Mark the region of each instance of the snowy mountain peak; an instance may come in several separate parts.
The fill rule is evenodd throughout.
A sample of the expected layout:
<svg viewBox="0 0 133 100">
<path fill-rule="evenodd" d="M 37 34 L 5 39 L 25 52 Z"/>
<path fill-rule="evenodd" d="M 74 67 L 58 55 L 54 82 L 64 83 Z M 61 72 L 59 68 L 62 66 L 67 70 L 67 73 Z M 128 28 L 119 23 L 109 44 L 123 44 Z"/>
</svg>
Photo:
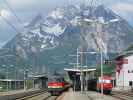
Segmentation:
<svg viewBox="0 0 133 100">
<path fill-rule="evenodd" d="M 54 19 L 62 19 L 64 16 L 64 10 L 60 8 L 56 8 L 55 10 L 50 13 L 49 14 L 48 16 L 53 18 Z"/>
<path fill-rule="evenodd" d="M 66 27 L 63 28 L 59 25 L 61 24 L 56 24 L 55 26 L 51 27 L 45 27 L 44 25 L 43 29 L 46 33 L 56 35 L 54 36 L 58 36 L 64 33 Z"/>
<path fill-rule="evenodd" d="M 120 20 L 120 17 L 113 12 L 113 11 L 108 8 L 107 8 L 103 5 L 99 5 L 101 6 L 96 7 L 94 11 L 94 14 L 92 15 L 96 15 L 94 16 L 98 18 L 99 17 L 103 17 L 105 21 L 110 21 L 108 20 L 119 18 Z"/>
<path fill-rule="evenodd" d="M 36 68 L 41 65 L 45 65 L 51 68 L 51 69 L 55 68 L 56 70 L 60 68 L 66 67 L 70 67 L 69 62 L 73 62 L 69 60 L 73 60 L 67 55 L 73 54 L 75 53 L 77 48 L 81 46 L 85 47 L 86 48 L 91 51 L 95 51 L 97 49 L 98 45 L 103 48 L 105 53 L 109 52 L 119 52 L 123 50 L 133 43 L 133 29 L 125 20 L 121 20 L 122 18 L 117 15 L 112 11 L 108 9 L 103 6 L 99 6 L 93 9 L 93 10 L 89 7 L 84 5 L 79 7 L 72 5 L 69 6 L 55 9 L 46 16 L 44 17 L 41 15 L 36 16 L 28 25 L 25 32 L 21 34 L 16 35 L 13 39 L 6 44 L 5 47 L 10 49 L 12 50 L 8 53 L 12 53 L 16 54 L 15 49 L 22 54 L 21 57 L 26 58 L 27 58 L 30 63 L 29 65 L 33 65 Z M 103 22 L 109 22 L 108 24 L 104 25 L 103 26 L 101 32 L 97 32 L 96 28 L 94 24 L 84 25 L 76 25 L 79 21 L 79 19 L 83 19 L 82 18 L 87 20 L 85 21 L 89 21 L 94 18 L 97 21 L 100 17 Z M 56 63 L 59 62 L 62 61 L 64 62 L 62 64 Z M 37 63 L 35 65 L 35 59 Z M 16 61 L 16 59 L 12 62 Z"/>
<path fill-rule="evenodd" d="M 126 33 L 131 33 L 132 29 L 125 21 L 121 20 L 122 18 L 117 15 L 111 10 L 102 5 L 95 7 L 92 9 L 88 6 L 84 6 L 70 5 L 70 6 L 58 8 L 55 9 L 46 16 L 45 17 L 45 18 L 40 14 L 35 17 L 28 25 L 26 28 L 27 29 L 21 37 L 21 45 L 24 45 L 20 47 L 24 47 L 31 48 L 30 46 L 36 46 L 35 44 L 40 44 L 36 47 L 40 49 L 40 50 L 44 49 L 53 48 L 57 47 L 62 42 L 60 39 L 65 36 L 72 37 L 70 36 L 74 34 L 71 32 L 76 32 L 76 34 L 78 34 L 82 35 L 83 39 L 83 43 L 87 42 L 88 44 L 87 46 L 90 48 L 95 47 L 97 47 L 93 45 L 95 44 L 90 33 L 95 33 L 95 28 L 90 25 L 91 26 L 86 26 L 86 28 L 77 25 L 77 24 L 81 18 L 88 19 L 88 20 L 91 19 L 95 18 L 97 20 L 100 18 L 102 18 L 102 22 L 109 22 L 112 24 L 105 25 L 102 30 L 103 32 L 103 43 L 106 43 L 107 47 L 107 50 L 116 51 L 121 50 L 124 48 L 123 45 L 126 40 L 126 42 L 132 39 L 127 39 L 128 37 L 124 39 L 123 39 L 126 35 Z M 84 30 L 88 33 L 83 33 L 82 30 Z M 108 45 L 108 43 L 112 43 L 114 45 Z M 115 41 L 110 41 L 113 39 Z M 114 22 L 118 21 L 117 22 L 117 23 Z M 110 49 L 111 47 L 112 49 L 112 50 Z"/>
<path fill-rule="evenodd" d="M 26 26 L 24 27 L 27 28 L 36 28 L 40 26 L 41 23 L 42 25 L 43 20 L 44 20 L 42 15 L 40 14 L 39 14 Z"/>
</svg>

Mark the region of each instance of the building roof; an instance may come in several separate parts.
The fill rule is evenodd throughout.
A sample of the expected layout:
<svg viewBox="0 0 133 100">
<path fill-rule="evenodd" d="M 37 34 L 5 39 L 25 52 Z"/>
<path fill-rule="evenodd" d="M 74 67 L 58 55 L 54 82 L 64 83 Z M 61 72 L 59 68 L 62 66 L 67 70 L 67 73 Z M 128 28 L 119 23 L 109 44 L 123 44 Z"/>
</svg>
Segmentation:
<svg viewBox="0 0 133 100">
<path fill-rule="evenodd" d="M 47 79 L 47 75 L 45 74 L 37 74 L 39 75 L 35 75 L 32 77 L 37 78 L 46 77 Z"/>
<path fill-rule="evenodd" d="M 21 80 L 11 79 L 0 79 L 0 81 L 23 81 L 25 80 Z"/>
<path fill-rule="evenodd" d="M 96 70 L 97 69 L 87 68 L 72 68 L 68 69 L 66 68 L 63 70 L 68 71 L 81 72 L 81 71 L 86 72 L 92 72 Z"/>
<path fill-rule="evenodd" d="M 115 59 L 118 59 L 123 57 L 127 57 L 133 55 L 133 51 L 126 51 L 124 52 L 123 52 L 116 56 Z"/>
</svg>

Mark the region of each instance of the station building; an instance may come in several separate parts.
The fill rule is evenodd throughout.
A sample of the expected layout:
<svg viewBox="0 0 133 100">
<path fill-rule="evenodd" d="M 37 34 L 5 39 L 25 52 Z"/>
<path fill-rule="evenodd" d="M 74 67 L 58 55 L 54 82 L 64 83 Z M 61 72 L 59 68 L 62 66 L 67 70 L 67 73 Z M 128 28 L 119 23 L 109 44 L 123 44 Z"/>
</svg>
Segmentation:
<svg viewBox="0 0 133 100">
<path fill-rule="evenodd" d="M 24 89 L 24 80 L 20 80 L 8 79 L 0 79 L 0 90 L 1 92 L 6 91 L 13 90 L 17 90 Z"/>
<path fill-rule="evenodd" d="M 47 87 L 48 76 L 45 74 L 41 74 L 39 75 L 35 75 L 33 76 L 34 82 L 34 86 L 33 87 L 37 89 L 46 89 Z"/>
<path fill-rule="evenodd" d="M 122 54 L 116 57 L 115 61 L 116 61 L 115 65 L 116 63 L 116 87 L 118 87 L 120 89 L 128 90 L 132 88 L 133 88 L 133 53 L 129 53 L 131 52 L 123 54 Z"/>
</svg>

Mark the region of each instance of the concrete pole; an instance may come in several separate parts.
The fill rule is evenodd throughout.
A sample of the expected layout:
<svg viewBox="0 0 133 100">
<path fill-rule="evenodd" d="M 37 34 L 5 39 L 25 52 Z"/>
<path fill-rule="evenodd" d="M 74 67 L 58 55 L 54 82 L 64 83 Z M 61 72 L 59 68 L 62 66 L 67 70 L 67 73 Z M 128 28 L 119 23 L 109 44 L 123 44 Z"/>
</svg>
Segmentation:
<svg viewBox="0 0 133 100">
<path fill-rule="evenodd" d="M 8 66 L 6 64 L 6 68 L 7 72 L 6 71 L 7 75 L 7 92 L 9 90 L 8 87 Z"/>
<path fill-rule="evenodd" d="M 17 74 L 16 69 L 15 67 L 15 90 L 17 90 L 17 83 L 16 80 L 17 82 L 17 77 L 16 72 Z"/>
<path fill-rule="evenodd" d="M 25 74 L 26 74 L 24 69 L 24 90 L 26 90 L 26 79 Z"/>
<path fill-rule="evenodd" d="M 87 83 L 88 79 L 87 81 L 88 78 L 88 76 L 87 78 L 88 74 L 86 70 L 86 92 L 87 90 L 88 84 L 87 86 L 88 82 Z M 86 67 L 86 69 L 87 69 L 87 68 Z"/>
<path fill-rule="evenodd" d="M 81 93 L 83 93 L 83 72 L 81 68 L 81 73 L 80 77 L 81 83 Z"/>
<path fill-rule="evenodd" d="M 34 79 L 34 77 L 32 81 L 33 81 L 33 90 L 35 88 Z"/>
<path fill-rule="evenodd" d="M 101 84 L 102 82 L 101 87 L 101 93 L 103 96 L 103 60 L 102 49 L 101 51 Z"/>
<path fill-rule="evenodd" d="M 75 89 L 76 85 L 75 87 L 76 83 L 76 74 L 74 77 L 74 93 L 76 91 Z"/>
<path fill-rule="evenodd" d="M 78 67 L 79 63 L 78 65 L 79 61 L 78 63 L 78 55 L 79 57 L 78 53 L 79 55 L 78 49 L 77 47 L 77 69 Z"/>
<path fill-rule="evenodd" d="M 123 73 L 123 91 L 124 89 L 124 70 L 122 71 Z"/>
<path fill-rule="evenodd" d="M 83 81 L 83 65 L 82 67 L 83 59 L 83 49 L 82 46 L 80 51 L 81 55 L 81 76 L 80 74 L 81 82 L 81 94 L 83 91 L 83 84 L 84 86 Z"/>
</svg>

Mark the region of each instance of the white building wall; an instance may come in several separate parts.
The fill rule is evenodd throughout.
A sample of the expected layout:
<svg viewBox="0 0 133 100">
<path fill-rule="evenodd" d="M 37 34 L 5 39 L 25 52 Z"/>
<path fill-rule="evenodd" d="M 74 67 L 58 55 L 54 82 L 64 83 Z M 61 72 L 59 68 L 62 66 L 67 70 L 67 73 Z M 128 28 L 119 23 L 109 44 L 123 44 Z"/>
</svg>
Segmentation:
<svg viewBox="0 0 133 100">
<path fill-rule="evenodd" d="M 116 74 L 116 85 L 119 87 L 126 89 L 130 89 L 131 87 L 129 85 L 129 81 L 132 81 L 133 83 L 133 55 L 126 57 L 123 59 L 128 59 L 128 64 L 124 64 L 123 63 L 122 68 L 119 75 L 118 74 L 117 72 Z"/>
</svg>

